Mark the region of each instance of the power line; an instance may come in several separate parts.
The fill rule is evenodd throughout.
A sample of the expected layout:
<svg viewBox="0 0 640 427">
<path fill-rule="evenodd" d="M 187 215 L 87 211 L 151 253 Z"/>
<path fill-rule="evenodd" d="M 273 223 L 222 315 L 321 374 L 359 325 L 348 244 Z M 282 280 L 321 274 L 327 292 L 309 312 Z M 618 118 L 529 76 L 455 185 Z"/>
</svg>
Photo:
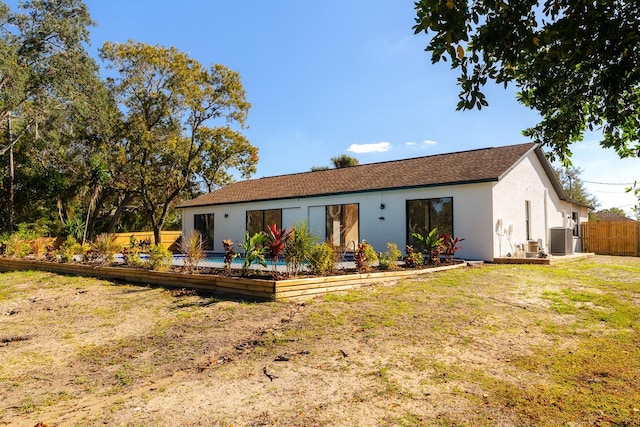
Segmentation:
<svg viewBox="0 0 640 427">
<path fill-rule="evenodd" d="M 586 183 L 602 185 L 633 185 L 636 183 L 612 183 L 598 182 L 582 180 L 582 182 Z"/>
</svg>

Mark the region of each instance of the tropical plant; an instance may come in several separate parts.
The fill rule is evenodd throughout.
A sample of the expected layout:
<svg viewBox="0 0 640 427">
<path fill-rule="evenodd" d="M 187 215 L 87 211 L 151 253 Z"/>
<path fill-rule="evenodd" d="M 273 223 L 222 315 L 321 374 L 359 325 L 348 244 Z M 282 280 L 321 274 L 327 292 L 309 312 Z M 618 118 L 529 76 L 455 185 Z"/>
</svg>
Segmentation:
<svg viewBox="0 0 640 427">
<path fill-rule="evenodd" d="M 162 271 L 167 271 L 170 267 L 172 263 L 172 253 L 166 248 L 160 244 L 155 244 L 150 246 L 148 253 L 147 265 L 151 270 Z"/>
<path fill-rule="evenodd" d="M 100 264 L 104 265 L 112 262 L 114 255 L 122 250 L 122 246 L 116 242 L 116 236 L 108 233 L 103 233 L 98 235 L 90 245 L 91 250 L 94 251 Z"/>
<path fill-rule="evenodd" d="M 16 258 L 24 258 L 30 252 L 31 246 L 29 241 L 20 233 L 14 233 L 9 236 L 6 242 L 6 247 L 5 252 L 8 257 L 13 259 Z"/>
<path fill-rule="evenodd" d="M 435 263 L 439 262 L 439 258 L 441 250 L 442 238 L 438 233 L 437 228 L 434 228 L 425 236 L 415 232 L 411 234 L 414 240 L 414 244 L 421 252 L 429 254 L 431 263 Z"/>
<path fill-rule="evenodd" d="M 445 259 L 448 261 L 452 260 L 457 250 L 462 249 L 462 248 L 457 246 L 458 243 L 466 239 L 463 238 L 455 237 L 454 238 L 451 234 L 447 233 L 442 235 L 442 245 L 443 251 L 445 255 Z"/>
<path fill-rule="evenodd" d="M 354 259 L 356 267 L 359 271 L 363 271 L 369 269 L 373 263 L 379 260 L 375 251 L 372 246 L 367 243 L 364 239 L 358 246 L 356 251 L 354 255 Z"/>
<path fill-rule="evenodd" d="M 249 270 L 254 263 L 256 263 L 264 267 L 268 266 L 264 255 L 266 251 L 264 244 L 268 237 L 263 232 L 256 233 L 251 237 L 247 231 L 245 231 L 244 240 L 240 246 L 244 253 L 244 261 L 242 266 L 241 273 L 244 276 L 248 275 Z"/>
<path fill-rule="evenodd" d="M 34 255 L 35 259 L 40 260 L 44 258 L 46 254 L 50 247 L 49 245 L 50 239 L 43 237 L 38 237 L 30 241 L 31 249 L 31 253 Z"/>
<path fill-rule="evenodd" d="M 123 253 L 124 261 L 128 264 L 137 267 L 141 267 L 145 264 L 141 258 L 141 253 L 148 253 L 151 244 L 149 239 L 136 240 L 135 235 L 131 235 L 129 239 L 129 245 L 123 248 Z"/>
<path fill-rule="evenodd" d="M 408 268 L 417 268 L 423 265 L 424 262 L 422 253 L 415 250 L 412 245 L 406 245 L 406 255 L 404 259 L 405 266 Z"/>
<path fill-rule="evenodd" d="M 324 275 L 333 272 L 336 260 L 336 253 L 334 247 L 327 242 L 323 242 L 320 244 L 316 244 L 309 254 L 308 263 L 311 272 L 315 274 Z"/>
<path fill-rule="evenodd" d="M 268 226 L 265 244 L 265 251 L 267 256 L 271 262 L 275 273 L 278 259 L 278 258 L 285 248 L 292 236 L 293 230 L 286 231 L 286 228 L 278 229 L 276 224 L 272 224 Z"/>
<path fill-rule="evenodd" d="M 379 252 L 378 257 L 379 267 L 384 270 L 393 269 L 397 268 L 396 261 L 402 258 L 402 254 L 395 243 L 391 242 L 386 242 L 387 250 L 385 253 Z"/>
<path fill-rule="evenodd" d="M 84 232 L 85 225 L 82 218 L 76 216 L 66 220 L 64 224 L 64 231 L 67 236 L 72 236 L 77 240 L 81 240 Z"/>
<path fill-rule="evenodd" d="M 285 246 L 283 251 L 283 255 L 287 268 L 288 274 L 295 276 L 301 272 L 305 262 L 307 262 L 311 252 L 318 241 L 318 237 L 312 233 L 309 229 L 307 220 L 303 222 L 294 225 L 291 237 Z"/>
<path fill-rule="evenodd" d="M 62 262 L 72 262 L 75 255 L 84 255 L 88 251 L 89 247 L 81 245 L 73 236 L 68 236 L 62 244 L 58 250 L 59 255 Z"/>
<path fill-rule="evenodd" d="M 181 237 L 178 247 L 179 251 L 184 254 L 183 262 L 186 268 L 189 273 L 193 273 L 198 268 L 198 264 L 204 257 L 204 252 L 206 243 L 203 241 L 202 234 L 197 230 L 192 230 Z"/>
<path fill-rule="evenodd" d="M 233 261 L 238 255 L 234 250 L 233 246 L 233 242 L 230 238 L 222 241 L 224 250 L 224 263 L 228 274 L 232 273 L 231 272 L 231 265 Z"/>
</svg>

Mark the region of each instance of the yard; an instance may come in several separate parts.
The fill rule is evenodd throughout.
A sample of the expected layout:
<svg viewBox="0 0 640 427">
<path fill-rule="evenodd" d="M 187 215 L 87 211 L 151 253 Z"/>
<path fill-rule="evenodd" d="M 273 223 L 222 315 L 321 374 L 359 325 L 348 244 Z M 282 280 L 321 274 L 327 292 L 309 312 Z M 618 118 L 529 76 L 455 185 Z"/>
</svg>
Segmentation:
<svg viewBox="0 0 640 427">
<path fill-rule="evenodd" d="M 38 272 L 0 273 L 0 424 L 23 426 L 125 425 L 130 426 L 190 426 L 481 425 L 640 425 L 640 258 L 600 256 L 553 266 L 491 265 L 442 272 L 385 286 L 374 286 L 305 302 L 247 302 L 221 299 L 187 290 L 169 290 Z"/>
</svg>

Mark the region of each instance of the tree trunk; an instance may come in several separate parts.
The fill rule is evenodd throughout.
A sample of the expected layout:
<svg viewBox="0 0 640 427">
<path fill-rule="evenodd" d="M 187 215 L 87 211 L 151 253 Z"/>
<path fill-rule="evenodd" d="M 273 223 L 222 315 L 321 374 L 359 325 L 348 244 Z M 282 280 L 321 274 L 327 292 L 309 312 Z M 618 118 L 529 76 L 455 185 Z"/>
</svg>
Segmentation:
<svg viewBox="0 0 640 427">
<path fill-rule="evenodd" d="M 124 211 L 129 204 L 134 200 L 134 196 L 130 193 L 125 193 L 124 197 L 111 217 L 109 224 L 107 228 L 107 233 L 114 233 L 115 230 Z"/>
<path fill-rule="evenodd" d="M 104 191 L 100 191 L 98 198 L 94 201 L 93 208 L 91 215 L 87 223 L 87 230 L 86 235 L 88 241 L 93 241 L 96 236 L 96 225 L 106 198 Z"/>
<path fill-rule="evenodd" d="M 11 114 L 9 114 L 7 119 L 8 125 L 9 161 L 9 172 L 7 204 L 8 213 L 7 222 L 7 229 L 9 234 L 13 234 L 14 230 L 14 189 L 15 173 L 14 168 L 13 145 L 13 138 L 11 118 Z"/>
<path fill-rule="evenodd" d="M 154 237 L 154 242 L 156 245 L 160 245 L 161 243 L 161 226 L 154 225 L 153 227 Z"/>
</svg>

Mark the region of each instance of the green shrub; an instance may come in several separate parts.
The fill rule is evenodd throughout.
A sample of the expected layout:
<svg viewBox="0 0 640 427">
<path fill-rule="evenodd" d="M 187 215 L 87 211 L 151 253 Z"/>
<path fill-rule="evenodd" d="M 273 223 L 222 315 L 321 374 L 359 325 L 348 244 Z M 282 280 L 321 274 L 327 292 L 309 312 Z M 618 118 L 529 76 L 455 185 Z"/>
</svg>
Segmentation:
<svg viewBox="0 0 640 427">
<path fill-rule="evenodd" d="M 150 245 L 147 263 L 148 267 L 152 270 L 161 271 L 167 271 L 170 267 L 172 263 L 172 253 L 161 244 L 155 244 L 151 246 Z"/>
<path fill-rule="evenodd" d="M 393 269 L 397 268 L 396 261 L 401 260 L 402 254 L 395 243 L 387 242 L 387 252 L 378 254 L 379 267 L 384 270 Z"/>
<path fill-rule="evenodd" d="M 314 274 L 326 275 L 327 274 L 333 272 L 336 260 L 336 253 L 333 247 L 328 242 L 324 242 L 320 244 L 316 244 L 309 254 L 308 263 L 309 267 Z"/>
<path fill-rule="evenodd" d="M 88 245 L 81 245 L 74 237 L 68 236 L 66 240 L 62 243 L 58 251 L 60 258 L 61 262 L 72 262 L 74 255 L 84 255 L 89 249 Z"/>
<path fill-rule="evenodd" d="M 85 224 L 82 218 L 76 216 L 71 218 L 67 219 L 64 224 L 64 231 L 68 237 L 70 236 L 77 240 L 81 240 L 84 234 Z"/>
</svg>

